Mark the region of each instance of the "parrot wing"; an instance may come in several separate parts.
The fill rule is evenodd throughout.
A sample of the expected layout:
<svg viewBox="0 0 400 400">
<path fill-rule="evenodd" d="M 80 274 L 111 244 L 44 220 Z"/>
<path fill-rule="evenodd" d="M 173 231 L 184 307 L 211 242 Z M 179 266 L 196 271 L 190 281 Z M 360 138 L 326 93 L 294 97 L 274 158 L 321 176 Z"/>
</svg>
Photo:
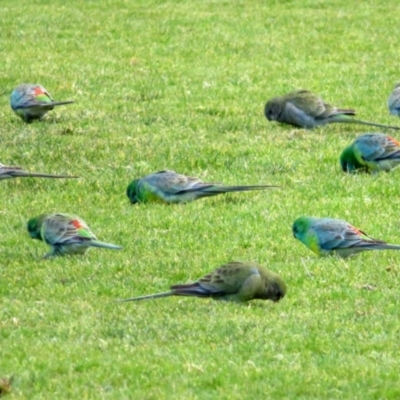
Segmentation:
<svg viewBox="0 0 400 400">
<path fill-rule="evenodd" d="M 21 97 L 21 101 L 19 105 L 19 108 L 33 107 L 42 105 L 46 103 L 50 103 L 54 101 L 50 95 L 44 87 L 40 85 L 27 86 L 24 96 Z"/>
<path fill-rule="evenodd" d="M 35 98 L 37 104 L 47 103 L 51 103 L 55 101 L 53 99 L 50 95 L 47 91 L 47 90 L 40 86 L 39 86 L 35 88 L 34 98 Z"/>
<path fill-rule="evenodd" d="M 160 171 L 145 178 L 144 178 L 147 184 L 165 193 L 177 194 L 188 191 L 200 188 L 208 187 L 214 185 L 209 183 L 205 184 L 199 178 L 186 176 L 186 175 L 179 174 L 174 171 L 164 170 L 166 171 Z"/>
<path fill-rule="evenodd" d="M 290 103 L 299 109 L 303 110 L 307 115 L 312 117 L 316 119 L 325 119 L 344 114 L 349 115 L 355 115 L 355 111 L 351 109 L 340 109 L 330 104 L 324 102 L 320 97 L 313 93 L 307 90 L 301 90 L 291 94 L 288 100 Z"/>
<path fill-rule="evenodd" d="M 383 143 L 384 141 L 383 147 L 384 151 L 383 154 L 378 157 L 377 160 L 378 161 L 382 159 L 385 159 L 400 158 L 400 142 L 393 138 L 389 136 L 385 136 Z"/>
<path fill-rule="evenodd" d="M 325 112 L 325 106 L 321 99 L 317 96 L 311 92 L 307 90 L 300 90 L 289 94 L 285 97 L 287 102 L 292 104 L 292 105 L 300 110 L 304 111 L 307 115 L 315 118 L 319 117 L 321 114 Z"/>
<path fill-rule="evenodd" d="M 246 279 L 253 275 L 257 275 L 261 277 L 257 267 L 252 265 L 238 262 L 233 262 L 223 265 L 192 284 L 184 285 L 175 285 L 170 288 L 178 295 L 191 295 L 207 297 L 213 295 L 220 295 L 220 296 L 237 293 Z"/>
<path fill-rule="evenodd" d="M 377 161 L 390 158 L 395 158 L 400 156 L 400 143 L 394 139 L 389 136 L 383 135 L 372 134 L 370 135 L 364 135 L 357 139 L 355 143 L 355 147 L 361 154 L 362 158 L 366 161 Z"/>
<path fill-rule="evenodd" d="M 321 234 L 321 247 L 326 250 L 330 250 L 341 249 L 360 246 L 364 246 L 372 244 L 385 244 L 386 242 L 372 238 L 368 234 L 344 221 L 338 220 L 331 222 L 331 231 L 327 230 Z M 367 239 L 363 238 L 364 235 Z"/>
<path fill-rule="evenodd" d="M 313 228 L 319 240 L 319 243 L 322 249 L 327 250 L 333 250 L 339 248 L 345 248 L 353 246 L 363 240 L 361 234 L 367 235 L 363 232 L 352 226 L 345 221 L 328 219 L 323 219 Z"/>
<path fill-rule="evenodd" d="M 86 241 L 96 240 L 96 238 L 84 221 L 77 217 L 66 215 L 68 214 L 52 214 L 44 220 L 42 227 L 42 236 L 46 242 L 52 245 L 57 244 L 65 244 L 80 243 Z"/>
</svg>

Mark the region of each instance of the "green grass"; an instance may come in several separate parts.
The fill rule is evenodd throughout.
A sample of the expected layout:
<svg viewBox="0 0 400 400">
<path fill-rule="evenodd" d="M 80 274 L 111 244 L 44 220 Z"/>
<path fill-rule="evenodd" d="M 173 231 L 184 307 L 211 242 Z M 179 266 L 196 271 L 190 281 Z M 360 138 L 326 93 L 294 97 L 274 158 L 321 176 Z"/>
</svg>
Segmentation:
<svg viewBox="0 0 400 400">
<path fill-rule="evenodd" d="M 386 109 L 386 100 L 398 76 L 399 4 L 381 0 L 363 2 L 362 7 L 347 1 L 150 1 L 79 1 L 1 0 L 0 52 L 2 63 L 0 78 L 1 163 L 20 165 L 32 171 L 79 174 L 80 180 L 17 179 L 0 183 L 0 377 L 15 375 L 10 399 L 312 399 L 395 399 L 400 397 L 398 345 L 400 336 L 398 282 L 400 254 L 392 251 L 366 253 L 345 261 L 334 258 L 319 259 L 292 237 L 291 224 L 300 215 L 328 216 L 345 219 L 376 237 L 400 244 L 399 171 L 373 176 L 346 176 L 339 170 L 338 155 L 358 134 L 373 130 L 360 126 L 332 125 L 309 132 L 269 122 L 262 116 L 265 100 L 298 88 L 308 88 L 335 105 L 355 108 L 362 119 L 383 123 L 400 124 Z M 169 298 L 139 303 L 115 304 L 116 299 L 166 290 L 173 283 L 188 282 L 231 260 L 254 260 L 281 274 L 288 286 L 288 295 L 279 304 L 257 301 L 243 305 L 188 298 Z M 124 192 L 131 179 L 165 168 L 225 184 L 281 184 L 282 190 L 221 196 L 181 206 L 145 205 L 131 206 Z M 125 246 L 121 252 L 93 249 L 86 256 L 43 260 L 47 245 L 30 239 L 24 226 L 30 217 L 49 211 L 71 212 L 87 221 L 99 239 Z M 42 83 L 57 100 L 75 99 L 76 104 L 55 109 L 41 122 L 26 125 L 12 113 L 8 103 L 11 90 L 21 82 Z"/>
</svg>

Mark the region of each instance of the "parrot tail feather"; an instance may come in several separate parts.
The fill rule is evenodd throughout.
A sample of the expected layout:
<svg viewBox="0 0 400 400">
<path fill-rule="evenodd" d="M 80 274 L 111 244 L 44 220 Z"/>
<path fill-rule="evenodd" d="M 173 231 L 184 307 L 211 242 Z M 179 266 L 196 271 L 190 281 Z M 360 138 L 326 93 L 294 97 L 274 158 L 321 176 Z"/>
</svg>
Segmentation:
<svg viewBox="0 0 400 400">
<path fill-rule="evenodd" d="M 79 178 L 79 176 L 63 175 L 59 175 L 40 173 L 33 173 L 22 171 L 16 170 L 18 171 L 11 171 L 6 174 L 10 176 L 8 177 L 32 177 L 51 178 Z M 1 176 L 0 174 L 0 178 L 1 180 Z"/>
<path fill-rule="evenodd" d="M 76 101 L 70 100 L 72 101 L 60 101 L 45 103 L 37 105 L 34 106 L 37 107 L 42 107 L 44 108 L 57 106 L 61 105 L 65 105 L 74 103 Z"/>
<path fill-rule="evenodd" d="M 400 127 L 396 126 L 387 125 L 375 123 L 370 122 L 356 119 L 350 119 L 341 121 L 338 120 L 334 122 L 348 122 L 365 125 L 383 128 L 389 129 L 400 130 Z"/>
<path fill-rule="evenodd" d="M 374 248 L 385 250 L 383 249 L 400 250 L 400 245 L 396 245 L 388 244 L 384 243 L 386 244 L 381 244 L 375 245 L 373 246 L 377 246 Z"/>
<path fill-rule="evenodd" d="M 361 250 L 361 251 L 366 250 L 400 250 L 400 245 L 395 245 L 386 243 L 386 242 L 378 240 L 366 240 L 354 246 L 354 248 L 357 248 Z"/>
<path fill-rule="evenodd" d="M 237 192 L 259 190 L 264 190 L 272 188 L 279 188 L 279 186 L 269 185 L 262 185 L 240 186 L 226 186 L 210 185 L 208 186 L 196 187 L 179 192 L 178 194 L 181 194 L 193 192 L 200 198 L 205 197 L 215 196 L 221 194 L 231 192 Z"/>
<path fill-rule="evenodd" d="M 93 247 L 104 248 L 116 250 L 119 250 L 123 248 L 123 247 L 116 245 L 108 243 L 97 241 L 91 241 L 87 244 Z"/>
<path fill-rule="evenodd" d="M 204 192 L 216 193 L 236 192 L 245 191 L 260 190 L 264 190 L 272 188 L 277 188 L 280 186 L 268 185 L 248 185 L 246 186 L 212 186 L 205 189 Z"/>
<path fill-rule="evenodd" d="M 143 300 L 157 298 L 167 297 L 175 295 L 176 294 L 172 291 L 170 291 L 168 292 L 159 293 L 155 294 L 147 295 L 131 298 L 120 300 L 116 301 L 119 302 L 140 301 Z"/>
</svg>

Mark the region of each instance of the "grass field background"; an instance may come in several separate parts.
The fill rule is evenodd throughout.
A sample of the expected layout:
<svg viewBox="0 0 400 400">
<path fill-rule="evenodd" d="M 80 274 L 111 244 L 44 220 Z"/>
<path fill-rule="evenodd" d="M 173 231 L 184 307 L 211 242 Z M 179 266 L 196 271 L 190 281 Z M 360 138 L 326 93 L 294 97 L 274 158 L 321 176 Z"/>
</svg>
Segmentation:
<svg viewBox="0 0 400 400">
<path fill-rule="evenodd" d="M 355 125 L 333 125 L 309 131 L 267 122 L 262 113 L 268 98 L 301 88 L 312 90 L 334 105 L 356 108 L 361 119 L 390 124 L 400 124 L 387 110 L 386 100 L 399 76 L 399 3 L 383 1 L 294 1 L 78 1 L 2 0 L 0 8 L 1 31 L 0 108 L 1 162 L 34 171 L 79 174 L 80 180 L 16 179 L 0 183 L 0 376 L 14 376 L 10 399 L 301 399 L 384 399 L 400 397 L 400 338 L 398 281 L 400 253 L 392 251 L 366 253 L 345 261 L 334 258 L 319 259 L 292 236 L 291 225 L 301 214 L 345 219 L 376 237 L 400 245 L 399 184 L 400 170 L 388 174 L 347 176 L 341 172 L 338 161 L 339 152 L 359 134 L 373 130 Z M 257 261 L 284 277 L 289 293 L 279 304 L 257 301 L 243 305 L 188 298 L 170 298 L 137 303 L 116 304 L 113 300 L 165 290 L 172 284 L 192 281 L 230 260 Z M 164 168 L 226 184 L 280 184 L 280 190 L 220 196 L 180 206 L 130 205 L 124 191 L 130 180 Z M 25 222 L 32 216 L 53 210 L 81 215 L 101 240 L 124 246 L 122 252 L 94 249 L 84 256 L 43 260 L 47 245 L 29 239 Z M 76 100 L 76 104 L 55 109 L 42 121 L 27 125 L 11 112 L 8 99 L 14 87 L 23 82 L 42 83 L 57 100 Z"/>
</svg>

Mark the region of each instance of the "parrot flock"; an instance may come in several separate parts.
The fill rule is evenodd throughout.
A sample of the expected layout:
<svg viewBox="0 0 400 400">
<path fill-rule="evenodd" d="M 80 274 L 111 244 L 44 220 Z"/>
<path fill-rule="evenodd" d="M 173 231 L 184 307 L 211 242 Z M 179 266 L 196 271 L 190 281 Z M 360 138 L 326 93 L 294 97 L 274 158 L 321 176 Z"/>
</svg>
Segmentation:
<svg viewBox="0 0 400 400">
<path fill-rule="evenodd" d="M 287 293 L 286 283 L 279 275 L 256 263 L 232 261 L 219 267 L 193 283 L 171 285 L 169 291 L 124 299 L 117 302 L 126 302 L 174 296 L 188 296 L 238 302 L 245 302 L 258 299 L 279 302 Z M 127 187 L 126 194 L 131 204 L 144 203 L 185 203 L 204 198 L 226 193 L 272 189 L 280 187 L 273 185 L 246 185 L 226 186 L 220 183 L 202 181 L 198 178 L 181 174 L 171 170 L 162 170 L 131 181 Z M 294 221 L 292 228 L 293 236 L 320 257 L 334 255 L 344 258 L 366 251 L 377 250 L 400 250 L 400 245 L 389 244 L 382 240 L 374 239 L 361 230 L 340 219 L 301 216 Z M 355 118 L 356 110 L 338 108 L 325 102 L 317 95 L 307 90 L 299 90 L 268 100 L 265 105 L 264 114 L 268 121 L 275 121 L 305 129 L 309 129 L 333 123 L 350 123 L 396 130 L 400 127 L 364 121 Z M 121 246 L 99 241 L 84 220 L 77 216 L 60 212 L 43 214 L 28 220 L 27 229 L 30 237 L 44 242 L 51 248 L 44 258 L 62 256 L 83 255 L 92 247 L 114 250 L 122 250 Z M 389 171 L 400 165 L 400 142 L 388 135 L 381 133 L 366 133 L 356 138 L 340 155 L 339 160 L 342 171 L 348 173 Z M 55 101 L 43 86 L 36 84 L 22 84 L 14 89 L 10 98 L 11 109 L 26 123 L 42 120 L 46 113 L 56 106 L 72 104 L 74 100 L 64 101 Z M 22 177 L 63 178 L 79 178 L 79 176 L 50 174 L 24 171 L 21 167 L 7 166 L 0 164 L 0 180 Z M 392 115 L 400 116 L 400 83 L 397 83 L 387 102 L 389 111 Z"/>
</svg>

